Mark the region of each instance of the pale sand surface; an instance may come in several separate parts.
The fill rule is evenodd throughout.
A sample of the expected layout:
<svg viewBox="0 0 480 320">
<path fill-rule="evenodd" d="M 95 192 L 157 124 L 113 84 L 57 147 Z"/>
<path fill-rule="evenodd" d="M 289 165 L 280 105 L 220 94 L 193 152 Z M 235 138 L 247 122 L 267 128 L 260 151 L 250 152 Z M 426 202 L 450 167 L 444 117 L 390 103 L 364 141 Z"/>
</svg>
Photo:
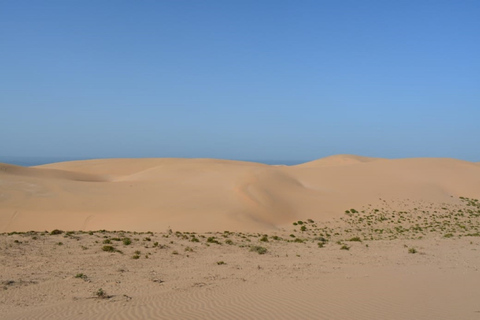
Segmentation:
<svg viewBox="0 0 480 320">
<path fill-rule="evenodd" d="M 311 218 L 317 220 L 324 220 L 337 217 L 345 208 L 377 203 L 381 199 L 413 199 L 436 202 L 451 202 L 452 196 L 478 197 L 480 193 L 480 167 L 474 163 L 451 159 L 404 159 L 392 160 L 343 155 L 330 157 L 296 166 L 271 166 L 257 163 L 207 159 L 110 159 L 66 162 L 28 168 L 0 164 L 0 232 L 39 230 L 58 228 L 72 230 L 95 230 L 100 229 L 162 232 L 168 228 L 205 232 L 229 230 L 244 231 L 274 230 L 299 219 Z"/>
<path fill-rule="evenodd" d="M 480 167 L 474 163 L 451 159 L 405 159 L 391 160 L 342 155 L 322 159 L 296 166 L 270 166 L 256 163 L 203 159 L 116 159 L 67 162 L 29 168 L 0 164 L 0 233 L 0 277 L 0 319 L 458 319 L 480 319 L 480 203 Z M 54 235 L 38 231 L 57 229 L 76 231 Z M 264 255 L 251 250 L 254 245 L 268 249 Z M 100 298 L 95 294 L 102 287 L 107 298 Z M 111 246 L 119 252 L 102 251 L 103 246 Z"/>
</svg>

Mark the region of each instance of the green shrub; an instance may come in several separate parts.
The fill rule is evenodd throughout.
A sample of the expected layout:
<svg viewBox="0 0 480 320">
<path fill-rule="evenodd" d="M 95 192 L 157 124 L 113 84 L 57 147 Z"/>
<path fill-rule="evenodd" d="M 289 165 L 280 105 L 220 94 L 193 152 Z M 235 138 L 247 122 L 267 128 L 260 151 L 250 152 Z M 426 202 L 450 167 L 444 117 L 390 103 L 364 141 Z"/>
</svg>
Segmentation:
<svg viewBox="0 0 480 320">
<path fill-rule="evenodd" d="M 113 246 L 107 245 L 106 245 L 102 247 L 102 250 L 106 252 L 115 252 L 116 250 Z"/>
<path fill-rule="evenodd" d="M 109 297 L 107 293 L 101 288 L 99 289 L 95 292 L 95 295 L 98 297 L 96 298 L 104 299 L 108 299 Z"/>
<path fill-rule="evenodd" d="M 220 243 L 219 241 L 214 238 L 216 237 L 209 237 L 208 239 L 207 237 L 207 242 L 210 243 L 220 244 Z"/>
<path fill-rule="evenodd" d="M 267 235 L 263 235 L 261 239 L 260 240 L 260 241 L 265 242 L 269 242 L 268 237 Z"/>
<path fill-rule="evenodd" d="M 87 279 L 87 276 L 85 274 L 81 273 L 77 273 L 75 276 L 75 278 L 79 278 L 85 280 Z"/>
<path fill-rule="evenodd" d="M 64 231 L 57 229 L 55 229 L 51 231 L 50 234 L 53 235 L 63 234 L 64 232 Z"/>
<path fill-rule="evenodd" d="M 267 250 L 265 247 L 257 246 L 252 246 L 251 248 L 250 246 L 250 251 L 255 252 L 257 252 L 259 254 L 264 254 L 268 251 Z"/>
<path fill-rule="evenodd" d="M 361 237 L 354 237 L 350 239 L 347 241 L 351 241 L 359 242 L 363 241 L 359 238 Z"/>
</svg>

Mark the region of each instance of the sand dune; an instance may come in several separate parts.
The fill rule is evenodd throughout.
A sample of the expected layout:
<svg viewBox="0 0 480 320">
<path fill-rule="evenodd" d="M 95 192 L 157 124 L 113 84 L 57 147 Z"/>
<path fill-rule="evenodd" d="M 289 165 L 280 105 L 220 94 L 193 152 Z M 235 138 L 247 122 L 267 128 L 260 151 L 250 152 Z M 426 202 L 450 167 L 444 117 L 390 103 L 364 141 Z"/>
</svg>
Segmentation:
<svg viewBox="0 0 480 320">
<path fill-rule="evenodd" d="M 382 160 L 387 160 L 387 159 L 367 157 L 362 156 L 350 155 L 333 155 L 335 156 L 330 156 L 316 160 L 305 163 L 297 165 L 303 167 L 311 167 L 332 166 L 347 165 Z"/>
<path fill-rule="evenodd" d="M 458 196 L 480 197 L 480 167 L 474 163 L 452 159 L 423 158 L 390 160 L 346 155 L 338 155 L 295 166 L 272 166 L 250 162 L 207 159 L 109 159 L 63 162 L 28 168 L 4 164 L 0 165 L 0 231 L 50 230 L 54 228 L 78 230 L 102 229 L 146 231 L 163 231 L 170 228 L 196 231 L 235 230 L 274 230 L 299 219 L 311 218 L 320 221 L 340 216 L 345 209 L 373 204 L 386 199 L 420 199 L 435 202 L 450 202 Z"/>
<path fill-rule="evenodd" d="M 354 319 L 478 319 L 480 220 L 480 172 L 478 163 L 449 159 L 424 158 L 391 160 L 339 155 L 294 166 L 271 166 L 257 163 L 208 159 L 106 159 L 57 163 L 31 168 L 0 164 L 0 232 L 18 231 L 0 234 L 0 319 Z M 52 229 L 73 230 L 69 232 L 17 232 Z M 126 231 L 109 232 L 101 229 Z"/>
</svg>

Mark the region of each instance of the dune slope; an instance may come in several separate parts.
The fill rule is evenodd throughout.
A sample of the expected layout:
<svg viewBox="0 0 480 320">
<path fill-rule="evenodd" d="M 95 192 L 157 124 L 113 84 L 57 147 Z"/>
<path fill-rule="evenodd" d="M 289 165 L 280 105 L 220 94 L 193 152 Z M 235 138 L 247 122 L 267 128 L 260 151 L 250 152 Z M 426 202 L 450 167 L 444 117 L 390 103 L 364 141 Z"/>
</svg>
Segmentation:
<svg viewBox="0 0 480 320">
<path fill-rule="evenodd" d="M 28 168 L 4 164 L 0 164 L 0 232 L 61 229 L 78 230 L 107 229 L 113 230 L 164 231 L 170 228 L 197 231 L 246 230 L 255 231 L 279 228 L 295 220 L 311 218 L 319 221 L 342 215 L 345 209 L 373 204 L 389 199 L 422 200 L 447 203 L 460 196 L 480 198 L 480 167 L 474 163 L 452 159 L 423 158 L 391 160 L 342 155 L 326 158 L 295 166 L 272 166 L 250 162 L 204 159 L 108 159 L 64 162 Z"/>
</svg>

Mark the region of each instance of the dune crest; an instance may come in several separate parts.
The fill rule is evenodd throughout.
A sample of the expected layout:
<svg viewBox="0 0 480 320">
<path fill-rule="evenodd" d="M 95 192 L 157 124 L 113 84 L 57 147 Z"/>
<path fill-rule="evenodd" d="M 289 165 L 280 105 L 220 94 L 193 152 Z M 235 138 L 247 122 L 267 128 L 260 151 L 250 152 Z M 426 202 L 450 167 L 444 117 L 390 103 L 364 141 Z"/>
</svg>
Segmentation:
<svg viewBox="0 0 480 320">
<path fill-rule="evenodd" d="M 296 166 L 307 167 L 335 166 L 346 165 L 362 163 L 375 161 L 382 160 L 386 160 L 388 159 L 359 156 L 353 155 L 344 154 L 346 155 L 334 155 L 308 162 Z"/>
<path fill-rule="evenodd" d="M 76 230 L 101 229 L 143 231 L 164 231 L 169 228 L 197 231 L 232 230 L 244 230 L 259 231 L 279 228 L 296 220 L 310 218 L 321 221 L 340 216 L 346 209 L 375 203 L 383 199 L 421 199 L 438 203 L 443 202 L 447 203 L 460 196 L 480 198 L 480 166 L 475 163 L 453 159 L 426 158 L 389 160 L 348 155 L 340 155 L 325 158 L 295 166 L 273 166 L 250 162 L 209 159 L 177 159 L 173 158 L 149 159 L 106 159 L 63 162 L 28 168 L 4 164 L 0 165 L 0 232 L 38 230 L 58 228 Z"/>
</svg>

